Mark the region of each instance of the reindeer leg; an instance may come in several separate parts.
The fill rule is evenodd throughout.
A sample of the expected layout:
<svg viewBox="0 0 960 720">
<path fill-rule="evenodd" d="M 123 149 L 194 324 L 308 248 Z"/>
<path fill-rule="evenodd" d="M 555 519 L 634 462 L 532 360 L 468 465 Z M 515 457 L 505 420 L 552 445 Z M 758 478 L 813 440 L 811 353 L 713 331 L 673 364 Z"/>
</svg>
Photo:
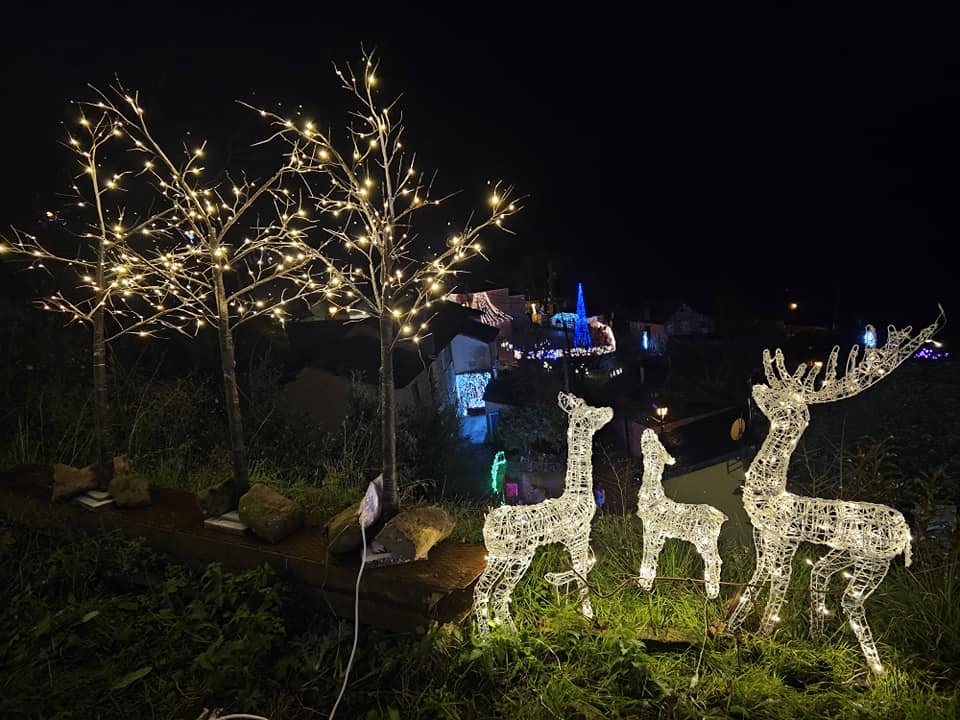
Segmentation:
<svg viewBox="0 0 960 720">
<path fill-rule="evenodd" d="M 742 589 L 739 600 L 729 617 L 726 624 L 727 628 L 731 631 L 737 630 L 753 607 L 753 596 L 758 587 L 769 579 L 773 548 L 772 540 L 759 530 L 754 529 L 754 536 L 756 556 L 756 564 L 754 573 L 746 586 Z"/>
<path fill-rule="evenodd" d="M 509 626 L 513 632 L 518 631 L 511 615 L 509 607 L 513 590 L 528 569 L 533 557 L 532 553 L 518 559 L 514 558 L 506 559 L 504 568 L 503 579 L 494 587 L 492 604 L 495 621 Z"/>
<path fill-rule="evenodd" d="M 810 631 L 812 637 L 822 637 L 824 627 L 824 619 L 828 612 L 826 605 L 825 594 L 828 590 L 831 577 L 838 572 L 852 564 L 853 560 L 846 551 L 838 549 L 832 549 L 816 562 L 811 572 L 810 587 L 811 606 L 810 611 Z"/>
<path fill-rule="evenodd" d="M 562 586 L 579 579 L 578 573 L 574 570 L 568 570 L 570 571 L 545 573 L 545 578 L 548 582 L 558 587 Z M 588 558 L 587 565 L 588 571 L 592 568 L 596 561 L 595 555 L 588 544 Z M 572 554 L 571 556 L 571 564 L 572 562 Z"/>
<path fill-rule="evenodd" d="M 718 549 L 718 538 L 716 534 L 711 538 L 713 539 L 703 542 L 698 548 L 699 552 L 704 561 L 704 577 L 706 593 L 707 597 L 711 599 L 718 597 L 722 562 Z"/>
<path fill-rule="evenodd" d="M 591 602 L 589 596 L 589 586 L 585 579 L 596 560 L 589 546 L 587 537 L 578 537 L 565 544 L 570 554 L 580 592 L 581 611 L 585 617 L 590 618 L 594 616 Z"/>
<path fill-rule="evenodd" d="M 778 545 L 775 549 L 771 559 L 769 596 L 760 625 L 759 634 L 764 635 L 770 634 L 780 619 L 779 613 L 782 607 L 792 574 L 792 559 L 799 545 L 795 542 L 785 542 Z"/>
<path fill-rule="evenodd" d="M 666 537 L 663 533 L 654 527 L 652 523 L 645 523 L 643 539 L 643 556 L 637 585 L 641 588 L 648 591 L 652 589 L 657 570 L 659 554 L 661 553 Z"/>
<path fill-rule="evenodd" d="M 884 578 L 889 567 L 890 559 L 866 558 L 861 557 L 855 561 L 851 579 L 844 592 L 841 604 L 850 626 L 859 640 L 863 652 L 872 670 L 878 674 L 883 673 L 883 667 L 879 660 L 879 655 L 869 626 L 865 617 L 864 603 Z"/>
<path fill-rule="evenodd" d="M 490 621 L 488 609 L 490 591 L 500 579 L 506 569 L 507 563 L 505 558 L 490 556 L 486 567 L 477 582 L 474 592 L 474 610 L 476 618 L 478 633 L 480 637 L 485 637 L 489 634 Z"/>
</svg>

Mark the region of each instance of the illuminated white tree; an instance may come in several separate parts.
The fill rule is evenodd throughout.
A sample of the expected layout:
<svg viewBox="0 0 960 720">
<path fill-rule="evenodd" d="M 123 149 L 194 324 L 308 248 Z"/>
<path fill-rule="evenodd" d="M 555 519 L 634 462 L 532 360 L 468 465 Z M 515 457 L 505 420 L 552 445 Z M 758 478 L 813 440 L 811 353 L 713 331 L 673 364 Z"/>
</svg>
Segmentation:
<svg viewBox="0 0 960 720">
<path fill-rule="evenodd" d="M 157 295 L 157 309 L 163 308 L 155 324 L 195 337 L 207 324 L 217 329 L 232 458 L 234 503 L 248 487 L 248 472 L 235 365 L 234 332 L 240 324 L 265 314 L 283 322 L 289 304 L 327 291 L 325 267 L 319 267 L 313 258 L 321 245 L 308 245 L 308 232 L 313 226 L 299 193 L 290 191 L 289 182 L 304 172 L 298 144 L 283 145 L 265 178 L 255 181 L 242 172 L 235 176 L 225 167 L 205 181 L 203 162 L 206 143 L 187 146 L 175 154 L 150 131 L 138 96 L 117 85 L 106 92 L 97 91 L 99 99 L 88 107 L 104 113 L 120 135 L 128 140 L 128 149 L 140 160 L 142 177 L 150 181 L 154 205 L 161 207 L 167 226 L 160 242 L 141 261 L 163 282 L 148 289 Z"/>
<path fill-rule="evenodd" d="M 564 493 L 558 498 L 551 498 L 533 505 L 504 505 L 489 511 L 484 522 L 483 533 L 487 554 L 487 566 L 476 583 L 474 595 L 474 609 L 480 635 L 485 636 L 491 623 L 504 624 L 516 630 L 509 608 L 512 591 L 527 570 L 538 548 L 551 543 L 561 543 L 569 553 L 573 569 L 562 573 L 551 573 L 546 576 L 548 581 L 558 586 L 576 581 L 579 586 L 582 613 L 587 617 L 594 616 L 585 577 L 595 562 L 589 545 L 591 524 L 596 508 L 593 490 L 592 467 L 593 434 L 613 418 L 613 410 L 608 407 L 592 408 L 579 398 L 561 392 L 558 397 L 559 406 L 570 416 L 567 435 L 568 455 Z"/>
<path fill-rule="evenodd" d="M 28 262 L 31 269 L 47 271 L 60 287 L 52 295 L 37 302 L 43 309 L 66 314 L 71 322 L 81 322 L 91 327 L 92 341 L 95 433 L 97 442 L 97 482 L 105 489 L 112 477 L 114 452 L 106 349 L 110 342 L 127 333 L 151 336 L 164 321 L 169 308 L 170 291 L 152 260 L 157 243 L 169 234 L 172 214 L 170 207 L 150 207 L 140 212 L 127 208 L 127 197 L 144 169 L 130 166 L 122 125 L 106 109 L 79 105 L 78 128 L 69 134 L 64 144 L 72 152 L 80 168 L 66 207 L 46 210 L 48 231 L 41 237 L 13 228 L 9 238 L 0 243 L 0 252 Z"/>
<path fill-rule="evenodd" d="M 792 560 L 800 541 L 829 546 L 830 550 L 813 567 L 811 575 L 811 633 L 822 632 L 824 615 L 830 614 L 824 599 L 831 576 L 844 569 L 852 568 L 841 606 L 872 670 L 879 674 L 883 669 L 864 611 L 864 602 L 886 576 L 891 559 L 903 552 L 906 566 L 911 564 L 911 531 L 901 513 L 885 505 L 799 496 L 786 491 L 787 475 L 791 455 L 810 420 L 809 405 L 853 397 L 885 377 L 921 347 L 939 328 L 943 310 L 935 322 L 912 338 L 910 326 L 900 331 L 890 325 L 886 344 L 881 348 L 866 348 L 862 359 L 855 345 L 848 355 L 845 374 L 839 379 L 836 374 L 839 347 L 832 348 L 822 383 L 816 384 L 820 366 L 800 365 L 792 375 L 787 370 L 780 349 L 772 356 L 764 350 L 763 361 L 767 384 L 753 386 L 753 399 L 770 422 L 769 432 L 746 474 L 743 504 L 754 528 L 757 567 L 748 585 L 744 589 L 726 625 L 734 631 L 751 610 L 753 594 L 759 585 L 770 582 L 769 598 L 760 623 L 760 634 L 768 634 L 777 622 L 791 575 Z"/>
<path fill-rule="evenodd" d="M 380 358 L 380 392 L 383 492 L 383 511 L 386 517 L 395 514 L 399 507 L 396 456 L 396 407 L 392 356 L 397 340 L 408 339 L 417 342 L 427 333 L 431 303 L 449 292 L 464 261 L 482 255 L 481 234 L 490 229 L 506 230 L 503 221 L 520 210 L 511 188 L 494 183 L 488 193 L 489 213 L 480 221 L 471 217 L 446 237 L 444 247 L 433 252 L 422 246 L 414 222 L 426 208 L 434 208 L 450 197 L 434 197 L 431 181 L 415 167 L 413 154 L 406 151 L 401 141 L 404 125 L 395 101 L 384 102 L 378 99 L 378 62 L 372 54 L 364 53 L 359 73 L 350 67 L 334 71 L 356 106 L 352 122 L 340 139 L 308 122 L 298 122 L 261 110 L 262 114 L 275 120 L 279 135 L 287 139 L 303 160 L 302 170 L 309 174 L 314 201 L 326 220 L 325 229 L 333 243 L 317 255 L 342 294 L 329 298 L 333 308 L 354 307 L 379 320 Z"/>
<path fill-rule="evenodd" d="M 707 597 L 714 598 L 718 596 L 720 575 L 722 562 L 718 550 L 718 540 L 721 526 L 728 519 L 719 509 L 706 504 L 686 504 L 673 501 L 665 495 L 662 485 L 662 474 L 666 464 L 674 464 L 675 460 L 665 449 L 654 431 L 648 428 L 642 433 L 641 440 L 644 468 L 641 488 L 638 492 L 638 506 L 637 515 L 643 522 L 644 550 L 638 585 L 647 590 L 651 590 L 656 574 L 658 558 L 667 537 L 692 542 L 704 561 L 704 578 Z"/>
</svg>

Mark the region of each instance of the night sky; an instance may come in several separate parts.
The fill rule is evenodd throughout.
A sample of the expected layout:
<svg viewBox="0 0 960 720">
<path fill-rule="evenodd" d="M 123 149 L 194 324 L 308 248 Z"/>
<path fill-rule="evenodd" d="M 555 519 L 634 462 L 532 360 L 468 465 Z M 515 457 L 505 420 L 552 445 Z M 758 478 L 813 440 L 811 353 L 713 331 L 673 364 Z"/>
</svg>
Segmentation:
<svg viewBox="0 0 960 720">
<path fill-rule="evenodd" d="M 5 84 L 3 193 L 0 225 L 26 224 L 68 185 L 69 153 L 58 146 L 71 99 L 85 98 L 85 83 L 108 84 L 116 72 L 127 86 L 140 89 L 152 122 L 210 140 L 237 159 L 262 127 L 235 99 L 299 111 L 325 125 L 342 126 L 345 97 L 335 84 L 330 62 L 357 60 L 361 44 L 379 50 L 383 93 L 402 95 L 408 146 L 417 150 L 419 167 L 439 170 L 439 186 L 479 205 L 487 180 L 504 178 L 529 197 L 512 238 L 492 242 L 491 265 L 476 276 L 542 282 L 550 258 L 558 275 L 558 291 L 573 295 L 575 281 L 583 280 L 593 307 L 653 296 L 707 304 L 726 294 L 769 305 L 795 295 L 868 312 L 867 320 L 884 324 L 887 311 L 905 309 L 918 324 L 933 318 L 939 300 L 960 327 L 953 248 L 958 232 L 956 207 L 960 166 L 960 53 L 953 17 L 912 14 L 845 17 L 786 12 L 764 15 L 626 15 L 615 6 L 577 5 L 577 12 L 526 13 L 509 5 L 476 4 L 458 11 L 378 10 L 376 3 L 327 15 L 260 3 L 255 14 L 240 10 L 175 12 L 160 4 L 91 9 L 86 15 L 43 13 L 6 19 L 0 51 Z"/>
</svg>

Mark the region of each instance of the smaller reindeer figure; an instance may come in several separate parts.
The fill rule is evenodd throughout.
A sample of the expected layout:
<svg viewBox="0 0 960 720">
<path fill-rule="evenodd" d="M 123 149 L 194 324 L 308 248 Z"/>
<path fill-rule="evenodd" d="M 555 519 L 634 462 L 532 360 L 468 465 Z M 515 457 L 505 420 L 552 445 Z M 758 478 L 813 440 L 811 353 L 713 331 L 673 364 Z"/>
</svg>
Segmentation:
<svg viewBox="0 0 960 720">
<path fill-rule="evenodd" d="M 564 492 L 561 496 L 528 506 L 501 506 L 490 511 L 485 518 L 483 533 L 487 552 L 487 566 L 477 582 L 474 595 L 474 608 L 480 636 L 485 636 L 489 631 L 490 619 L 488 606 L 492 604 L 492 620 L 516 630 L 509 608 L 512 591 L 527 570 L 538 548 L 556 542 L 562 543 L 569 553 L 573 569 L 563 573 L 548 573 L 547 580 L 557 586 L 575 581 L 579 584 L 582 613 L 587 617 L 594 616 L 585 577 L 593 564 L 589 543 L 591 522 L 596 510 L 592 478 L 592 440 L 594 433 L 612 419 L 614 411 L 610 407 L 593 408 L 578 397 L 560 392 L 558 403 L 569 415 L 568 434 L 568 458 Z"/>
<path fill-rule="evenodd" d="M 645 590 L 651 590 L 655 578 L 659 555 L 667 538 L 674 538 L 691 542 L 703 559 L 706 593 L 709 598 L 716 598 L 719 593 L 719 583 L 722 561 L 719 555 L 717 546 L 720 529 L 727 518 L 721 511 L 707 504 L 687 504 L 676 502 L 665 496 L 662 484 L 662 476 L 665 465 L 675 464 L 675 459 L 669 455 L 653 430 L 648 428 L 642 433 L 641 442 L 644 465 L 642 484 L 638 494 L 638 506 L 637 515 L 643 522 L 644 550 L 638 585 Z"/>
</svg>

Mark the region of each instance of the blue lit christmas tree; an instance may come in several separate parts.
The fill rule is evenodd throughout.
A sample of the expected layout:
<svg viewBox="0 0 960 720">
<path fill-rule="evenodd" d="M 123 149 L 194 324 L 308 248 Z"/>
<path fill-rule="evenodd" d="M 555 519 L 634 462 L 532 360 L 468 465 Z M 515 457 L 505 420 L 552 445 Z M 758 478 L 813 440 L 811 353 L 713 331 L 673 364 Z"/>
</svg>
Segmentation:
<svg viewBox="0 0 960 720">
<path fill-rule="evenodd" d="M 576 312 L 577 317 L 576 321 L 574 339 L 574 347 L 579 348 L 592 348 L 592 343 L 586 318 L 584 298 L 583 296 L 582 283 L 578 283 L 577 303 Z"/>
</svg>

